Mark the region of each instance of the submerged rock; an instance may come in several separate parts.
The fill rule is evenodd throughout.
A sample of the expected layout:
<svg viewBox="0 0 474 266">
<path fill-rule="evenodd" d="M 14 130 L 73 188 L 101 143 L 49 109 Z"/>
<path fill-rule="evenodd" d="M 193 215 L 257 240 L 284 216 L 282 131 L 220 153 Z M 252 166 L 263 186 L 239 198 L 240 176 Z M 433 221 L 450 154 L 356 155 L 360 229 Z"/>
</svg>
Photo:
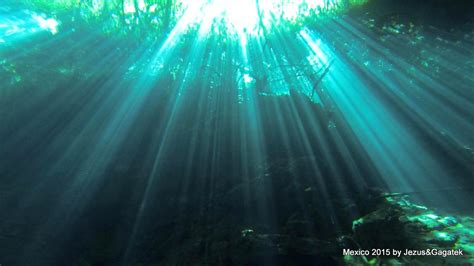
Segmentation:
<svg viewBox="0 0 474 266">
<path fill-rule="evenodd" d="M 474 243 L 474 219 L 470 217 L 443 216 L 426 207 L 409 202 L 406 196 L 386 194 L 384 203 L 380 204 L 378 209 L 353 222 L 353 234 L 352 239 L 361 250 L 384 249 L 389 249 L 391 254 L 376 256 L 372 251 L 366 256 L 345 256 L 345 263 L 367 265 L 402 265 L 406 264 L 413 265 L 472 265 L 474 261 L 473 249 Z M 394 249 L 402 252 L 400 256 L 393 256 Z M 420 255 L 416 252 L 428 252 L 432 255 Z M 415 255 L 404 255 L 404 252 L 413 251 Z M 461 255 L 454 255 L 461 252 Z"/>
</svg>

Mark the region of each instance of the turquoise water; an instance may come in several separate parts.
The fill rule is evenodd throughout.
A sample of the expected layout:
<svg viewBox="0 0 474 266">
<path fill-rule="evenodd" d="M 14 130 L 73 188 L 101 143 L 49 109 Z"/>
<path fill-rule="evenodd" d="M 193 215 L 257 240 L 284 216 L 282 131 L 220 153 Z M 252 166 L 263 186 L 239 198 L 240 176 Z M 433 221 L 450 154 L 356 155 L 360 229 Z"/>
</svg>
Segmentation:
<svg viewBox="0 0 474 266">
<path fill-rule="evenodd" d="M 131 12 L 124 15 L 124 23 L 114 11 L 97 16 L 88 9 L 53 9 L 40 5 L 4 5 L 0 10 L 0 264 L 11 265 L 312 265 L 398 263 L 384 258 L 343 257 L 342 249 L 357 244 L 361 248 L 424 248 L 427 242 L 446 249 L 461 248 L 472 253 L 473 136 L 474 34 L 471 21 L 461 19 L 470 9 L 456 9 L 458 21 L 432 4 L 425 7 L 441 17 L 435 21 L 414 6 L 408 13 L 405 7 L 381 1 L 351 8 L 343 0 L 338 8 L 316 9 L 307 14 L 278 20 L 235 25 L 240 19 L 227 15 L 211 16 L 213 8 L 190 13 L 183 9 L 166 23 L 145 25 Z M 407 234 L 402 240 L 391 237 L 402 234 L 398 224 L 385 224 L 389 219 L 414 223 L 416 228 L 428 226 L 430 234 Z M 374 236 L 364 230 L 378 225 L 390 228 Z M 467 255 L 449 263 L 466 263 L 473 256 Z M 409 238 L 419 238 L 420 243 L 404 242 Z M 435 265 L 441 262 L 417 259 Z M 201 23 L 191 23 L 198 16 Z M 215 19 L 224 16 L 225 23 Z"/>
</svg>

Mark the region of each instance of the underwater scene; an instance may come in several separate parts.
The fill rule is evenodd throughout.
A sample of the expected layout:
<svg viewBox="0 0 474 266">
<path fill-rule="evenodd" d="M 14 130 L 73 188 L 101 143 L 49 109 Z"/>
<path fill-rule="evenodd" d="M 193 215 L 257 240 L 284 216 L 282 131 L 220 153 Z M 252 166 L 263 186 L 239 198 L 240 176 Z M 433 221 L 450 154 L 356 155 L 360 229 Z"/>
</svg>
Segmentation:
<svg viewBox="0 0 474 266">
<path fill-rule="evenodd" d="M 0 0 L 0 266 L 5 266 L 260 265 L 474 265 L 474 0 Z"/>
</svg>

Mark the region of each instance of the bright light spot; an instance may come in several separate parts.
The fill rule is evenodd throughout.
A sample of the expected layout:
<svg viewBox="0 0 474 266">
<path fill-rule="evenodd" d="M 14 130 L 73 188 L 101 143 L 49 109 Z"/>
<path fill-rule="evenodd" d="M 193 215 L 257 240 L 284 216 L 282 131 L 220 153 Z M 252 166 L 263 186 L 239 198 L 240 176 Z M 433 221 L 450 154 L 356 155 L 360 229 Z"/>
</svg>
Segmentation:
<svg viewBox="0 0 474 266">
<path fill-rule="evenodd" d="M 259 19 L 256 6 L 255 1 L 245 0 L 240 1 L 232 1 L 226 4 L 224 0 L 223 9 L 223 13 L 226 17 L 227 23 L 233 26 L 236 30 L 240 32 L 247 31 L 253 32 L 258 24 Z"/>
<path fill-rule="evenodd" d="M 158 7 L 158 6 L 159 5 L 155 4 L 151 6 L 150 5 L 149 10 L 150 12 L 154 13 Z"/>
<path fill-rule="evenodd" d="M 245 73 L 243 76 L 243 81 L 246 83 L 250 83 L 255 80 L 254 79 L 254 78 L 249 75 L 250 74 Z"/>
<path fill-rule="evenodd" d="M 124 2 L 124 12 L 127 13 L 132 13 L 136 12 L 134 1 L 135 0 L 128 0 Z M 143 11 L 144 10 L 147 8 L 144 0 L 139 0 L 137 1 L 138 5 L 138 9 Z"/>
<path fill-rule="evenodd" d="M 34 14 L 33 16 L 32 14 L 32 18 L 38 23 L 39 27 L 45 30 L 49 31 L 53 34 L 59 33 L 58 32 L 58 30 L 59 22 L 52 18 L 46 19 L 38 15 Z"/>
<path fill-rule="evenodd" d="M 258 1 L 252 0 L 182 0 L 183 6 L 186 8 L 200 6 L 197 10 L 196 19 L 193 23 L 201 23 L 204 21 L 206 25 L 210 22 L 224 22 L 228 29 L 240 34 L 247 33 L 257 33 L 262 23 L 265 26 L 269 26 L 272 19 L 281 19 L 289 21 L 294 21 L 299 18 L 333 10 L 344 7 L 344 0 L 291 0 L 287 1 L 275 0 L 262 0 Z"/>
</svg>

